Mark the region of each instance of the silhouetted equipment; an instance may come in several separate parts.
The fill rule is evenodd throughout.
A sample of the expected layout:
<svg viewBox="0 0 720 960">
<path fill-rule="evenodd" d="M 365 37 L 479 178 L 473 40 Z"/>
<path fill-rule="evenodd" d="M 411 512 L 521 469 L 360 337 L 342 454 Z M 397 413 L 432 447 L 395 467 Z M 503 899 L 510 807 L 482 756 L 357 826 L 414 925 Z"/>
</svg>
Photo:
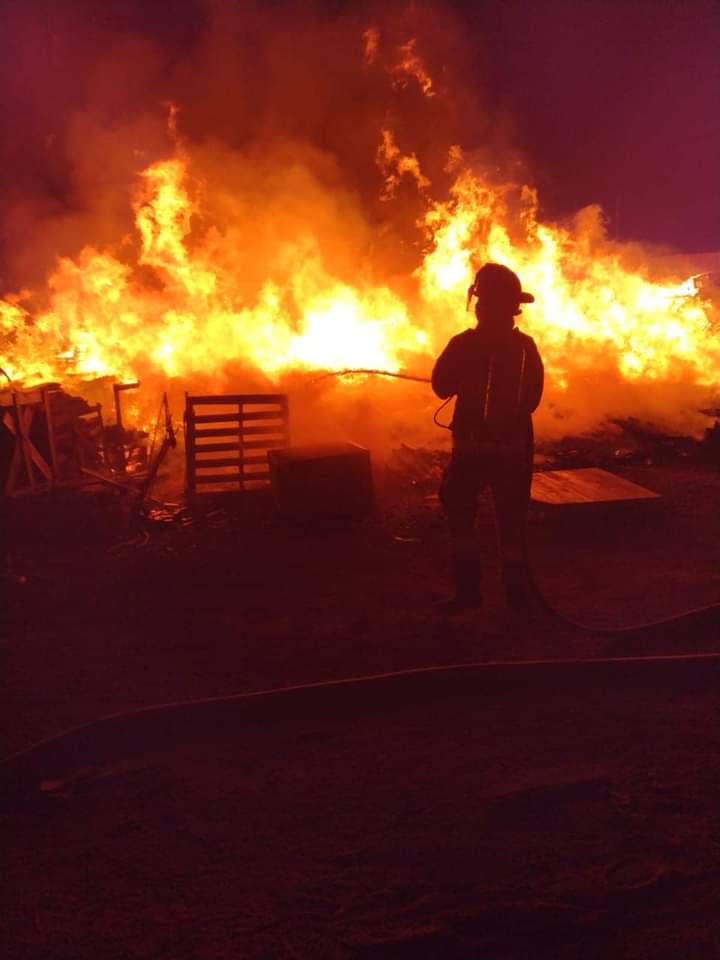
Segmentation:
<svg viewBox="0 0 720 960">
<path fill-rule="evenodd" d="M 167 392 L 164 392 L 161 404 L 161 413 L 164 424 L 164 432 L 163 439 L 158 449 L 151 458 L 146 476 L 139 492 L 141 505 L 148 498 L 158 474 L 159 469 L 171 449 L 175 449 L 177 445 L 175 430 L 168 402 Z"/>
<path fill-rule="evenodd" d="M 124 429 L 122 414 L 121 396 L 122 392 L 140 387 L 139 381 L 124 383 L 114 383 L 113 389 L 116 419 L 117 428 Z"/>
<path fill-rule="evenodd" d="M 199 487 L 216 487 L 230 484 L 235 489 L 245 489 L 268 483 L 269 474 L 268 451 L 289 446 L 289 406 L 287 394 L 192 396 L 186 394 L 185 423 L 186 465 L 186 485 L 188 494 L 197 493 Z"/>
<path fill-rule="evenodd" d="M 348 441 L 324 443 L 273 450 L 268 453 L 273 494 L 277 508 L 285 517 L 302 520 L 317 518 L 359 518 L 367 514 L 373 504 L 373 489 L 369 450 Z"/>
<path fill-rule="evenodd" d="M 107 464 L 111 469 L 120 472 L 137 472 L 146 468 L 147 464 L 146 432 L 125 428 L 122 409 L 122 395 L 125 391 L 137 389 L 140 385 L 139 381 L 113 384 L 113 391 L 116 423 L 105 428 L 105 456 Z"/>
</svg>

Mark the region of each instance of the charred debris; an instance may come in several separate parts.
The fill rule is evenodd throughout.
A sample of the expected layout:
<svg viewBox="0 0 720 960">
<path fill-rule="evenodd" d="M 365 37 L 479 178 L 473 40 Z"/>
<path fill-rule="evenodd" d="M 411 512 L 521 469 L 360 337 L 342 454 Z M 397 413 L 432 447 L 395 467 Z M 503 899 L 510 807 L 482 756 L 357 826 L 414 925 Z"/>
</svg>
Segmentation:
<svg viewBox="0 0 720 960">
<path fill-rule="evenodd" d="M 67 503 L 69 493 L 91 493 L 101 488 L 109 488 L 125 494 L 133 512 L 139 517 L 168 519 L 169 505 L 152 498 L 153 486 L 169 450 L 176 446 L 175 430 L 166 395 L 162 398 L 153 434 L 128 424 L 123 409 L 123 397 L 140 386 L 138 382 L 112 384 L 114 422 L 106 423 L 102 403 L 90 403 L 85 397 L 73 394 L 58 383 L 43 383 L 30 388 L 15 388 L 12 384 L 0 392 L 0 481 L 5 501 L 44 495 L 52 501 Z"/>
</svg>

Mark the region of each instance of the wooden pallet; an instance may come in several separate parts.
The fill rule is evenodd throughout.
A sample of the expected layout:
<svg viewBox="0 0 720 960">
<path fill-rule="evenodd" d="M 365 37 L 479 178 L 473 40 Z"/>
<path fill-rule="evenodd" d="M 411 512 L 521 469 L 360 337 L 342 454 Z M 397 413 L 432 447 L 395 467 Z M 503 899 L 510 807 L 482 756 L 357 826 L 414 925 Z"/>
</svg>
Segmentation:
<svg viewBox="0 0 720 960">
<path fill-rule="evenodd" d="M 545 507 L 555 507 L 618 503 L 622 502 L 658 499 L 660 495 L 628 480 L 598 468 L 581 468 L 577 469 L 537 472 L 533 473 L 531 495 L 532 501 Z"/>
<path fill-rule="evenodd" d="M 289 446 L 289 407 L 287 395 L 260 394 L 244 395 L 194 396 L 186 395 L 185 424 L 186 454 L 186 485 L 188 494 L 192 495 L 201 487 L 216 487 L 229 484 L 233 488 L 245 489 L 269 482 L 268 450 Z"/>
</svg>

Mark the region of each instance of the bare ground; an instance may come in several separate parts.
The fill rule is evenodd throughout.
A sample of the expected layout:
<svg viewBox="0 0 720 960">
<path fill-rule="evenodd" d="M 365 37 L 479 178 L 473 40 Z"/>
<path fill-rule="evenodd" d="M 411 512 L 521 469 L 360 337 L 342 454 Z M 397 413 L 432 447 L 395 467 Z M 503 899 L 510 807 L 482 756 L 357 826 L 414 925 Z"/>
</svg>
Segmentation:
<svg viewBox="0 0 720 960">
<path fill-rule="evenodd" d="M 53 786 L 26 790 L 1 815 L 11 839 L 1 886 L 8 957 L 581 957 L 717 957 L 720 935 L 715 915 L 720 873 L 718 691 L 714 669 L 651 674 L 639 667 L 609 676 L 598 666 L 554 676 L 520 669 L 523 679 L 462 681 L 467 672 L 375 697 L 373 684 L 315 707 L 255 708 L 263 722 L 229 714 L 220 726 L 200 715 L 158 742 L 140 725 L 111 756 L 52 763 L 36 773 Z M 167 702 L 440 664 L 720 650 L 716 630 L 673 636 L 662 643 L 565 632 L 549 621 L 526 622 L 504 609 L 498 588 L 489 504 L 480 515 L 488 555 L 484 611 L 451 622 L 434 614 L 431 602 L 444 592 L 444 532 L 429 486 L 386 473 L 380 480 L 380 507 L 372 518 L 348 528 L 291 528 L 276 519 L 264 496 L 209 505 L 188 525 L 154 529 L 145 545 L 125 527 L 125 512 L 114 494 L 72 496 L 64 503 L 17 501 L 6 521 L 10 546 L 5 572 L 6 628 L 2 646 L 3 753 L 113 712 Z M 539 581 L 553 605 L 582 622 L 617 627 L 720 601 L 720 475 L 688 466 L 625 468 L 621 473 L 663 494 L 662 501 L 636 509 L 531 518 L 531 546 Z"/>
</svg>

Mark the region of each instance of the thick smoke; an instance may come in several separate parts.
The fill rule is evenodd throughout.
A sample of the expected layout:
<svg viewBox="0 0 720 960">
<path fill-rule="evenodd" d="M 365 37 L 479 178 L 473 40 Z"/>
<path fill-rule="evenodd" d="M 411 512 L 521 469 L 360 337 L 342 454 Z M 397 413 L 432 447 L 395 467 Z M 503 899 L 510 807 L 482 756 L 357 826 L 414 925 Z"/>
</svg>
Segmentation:
<svg viewBox="0 0 720 960">
<path fill-rule="evenodd" d="M 431 4 L 390 15 L 372 4 L 354 5 L 350 14 L 329 4 L 233 2 L 229 0 L 150 5 L 114 0 L 99 7 L 91 0 L 62 5 L 40 0 L 32 5 L 6 4 L 0 66 L 3 95 L 2 128 L 3 160 L 2 289 L 41 283 L 58 256 L 75 254 L 83 245 L 108 246 L 132 229 L 131 193 L 138 172 L 170 151 L 166 127 L 168 103 L 178 104 L 178 126 L 188 148 L 216 149 L 223 164 L 245 168 L 226 172 L 228 188 L 254 164 L 265 187 L 274 167 L 279 177 L 288 160 L 318 177 L 327 189 L 340 189 L 358 198 L 358 207 L 382 221 L 389 215 L 380 201 L 383 183 L 375 160 L 383 127 L 391 127 L 401 148 L 415 152 L 432 182 L 440 189 L 450 180 L 443 171 L 448 145 L 460 140 L 470 121 L 481 135 L 488 130 L 476 86 L 462 81 L 473 67 L 461 23 L 449 10 Z M 430 75 L 439 77 L 437 96 L 427 98 L 417 80 L 398 66 L 410 38 L 422 50 Z M 366 30 L 377 29 L 379 40 L 374 57 L 367 56 Z M 416 198 L 406 197 L 410 225 L 419 209 Z M 218 192 L 211 183 L 207 199 Z"/>
</svg>

